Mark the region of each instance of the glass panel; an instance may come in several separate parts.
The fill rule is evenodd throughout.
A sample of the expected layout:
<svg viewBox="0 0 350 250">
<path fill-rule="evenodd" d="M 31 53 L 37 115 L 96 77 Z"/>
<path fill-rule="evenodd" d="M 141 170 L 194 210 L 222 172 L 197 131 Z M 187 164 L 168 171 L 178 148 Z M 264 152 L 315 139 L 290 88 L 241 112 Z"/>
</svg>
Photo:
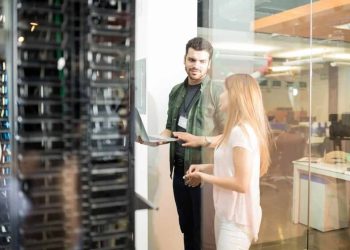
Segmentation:
<svg viewBox="0 0 350 250">
<path fill-rule="evenodd" d="M 350 103 L 349 99 L 350 87 L 348 80 L 350 73 L 350 47 L 349 26 L 350 20 L 349 15 L 350 5 L 348 1 L 322 1 L 313 3 L 313 35 L 312 46 L 315 51 L 319 49 L 320 53 L 312 57 L 312 73 L 313 71 L 311 98 L 311 112 L 313 117 L 311 139 L 311 154 L 319 159 L 316 163 L 311 163 L 310 199 L 309 210 L 310 237 L 309 248 L 322 250 L 329 249 L 339 250 L 344 249 L 350 249 L 349 209 L 350 193 L 350 139 Z"/>
<path fill-rule="evenodd" d="M 309 27 L 310 13 L 310 1 L 231 1 L 227 0 L 215 1 L 201 1 L 199 13 L 200 26 L 197 33 L 212 42 L 215 50 L 212 68 L 212 81 L 223 87 L 224 79 L 231 73 L 245 73 L 252 74 L 258 81 L 262 92 L 265 111 L 272 129 L 275 147 L 271 149 L 271 164 L 268 172 L 260 180 L 260 186 L 262 217 L 258 241 L 253 243 L 250 249 L 307 249 L 308 209 L 308 164 L 309 120 L 315 120 L 310 114 L 309 104 L 310 100 L 310 73 L 309 58 L 311 54 L 318 54 L 318 50 L 310 50 L 310 31 Z M 211 230 L 212 226 L 207 220 L 214 217 L 205 206 L 211 206 L 205 204 L 203 208 L 203 239 L 204 249 L 214 249 L 214 236 Z M 298 171 L 294 174 L 295 164 L 301 164 L 305 171 L 303 176 Z M 211 192 L 205 192 L 205 201 L 211 200 Z"/>
<path fill-rule="evenodd" d="M 269 118 L 276 147 L 271 152 L 271 165 L 268 173 L 261 178 L 261 202 L 263 214 L 259 241 L 254 245 L 253 249 L 307 249 L 308 209 L 308 158 L 304 157 L 308 155 L 309 122 L 310 118 L 309 102 L 310 86 L 310 68 L 308 59 L 313 52 L 309 46 L 310 31 L 309 27 L 310 13 L 310 1 L 282 1 L 278 4 L 274 1 L 269 4 L 256 2 L 255 10 L 257 15 L 261 12 L 269 13 L 276 9 L 281 9 L 284 4 L 283 10 L 273 15 L 266 15 L 255 20 L 256 44 L 260 39 L 263 44 L 273 46 L 272 50 L 267 53 L 272 59 L 272 63 L 260 84 L 264 98 L 265 109 Z M 304 171 L 303 175 L 297 171 L 299 164 Z M 294 18 L 289 18 L 290 14 Z"/>
</svg>

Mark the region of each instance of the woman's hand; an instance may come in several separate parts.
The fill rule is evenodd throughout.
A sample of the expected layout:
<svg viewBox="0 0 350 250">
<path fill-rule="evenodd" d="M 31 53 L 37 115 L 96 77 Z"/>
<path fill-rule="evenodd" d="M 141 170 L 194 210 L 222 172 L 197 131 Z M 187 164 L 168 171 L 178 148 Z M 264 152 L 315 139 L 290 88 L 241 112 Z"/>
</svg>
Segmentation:
<svg viewBox="0 0 350 250">
<path fill-rule="evenodd" d="M 203 169 L 203 164 L 194 164 L 190 165 L 190 166 L 188 170 L 187 169 L 186 175 L 189 174 L 196 172 L 199 172 L 203 170 L 202 167 Z"/>
<path fill-rule="evenodd" d="M 185 177 L 184 175 L 185 184 L 191 187 L 195 187 L 201 184 L 201 173 L 202 165 L 196 164 L 192 165 L 191 165 L 188 171 L 187 170 Z"/>
<path fill-rule="evenodd" d="M 202 181 L 201 177 L 201 173 L 199 172 L 193 172 L 195 173 L 191 173 L 185 176 L 184 177 L 185 181 L 185 185 L 189 186 L 190 187 L 196 187 L 200 185 Z"/>
</svg>

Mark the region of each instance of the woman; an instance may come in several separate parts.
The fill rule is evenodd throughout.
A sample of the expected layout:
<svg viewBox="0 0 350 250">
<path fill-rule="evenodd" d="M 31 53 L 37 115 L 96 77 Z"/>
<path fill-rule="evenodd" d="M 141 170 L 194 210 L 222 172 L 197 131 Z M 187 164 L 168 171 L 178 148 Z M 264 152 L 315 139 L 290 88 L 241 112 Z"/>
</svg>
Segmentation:
<svg viewBox="0 0 350 250">
<path fill-rule="evenodd" d="M 267 171 L 270 160 L 269 151 L 270 131 L 264 111 L 261 92 L 258 84 L 254 78 L 246 74 L 236 74 L 225 78 L 225 90 L 220 97 L 221 111 L 227 113 L 227 119 L 223 135 L 219 138 L 214 154 L 214 164 L 208 164 L 192 165 L 184 177 L 189 185 L 197 182 L 199 177 L 202 181 L 214 184 L 213 192 L 215 211 L 215 235 L 217 250 L 249 249 L 251 242 L 257 240 L 262 214 L 260 204 L 259 178 Z"/>
</svg>

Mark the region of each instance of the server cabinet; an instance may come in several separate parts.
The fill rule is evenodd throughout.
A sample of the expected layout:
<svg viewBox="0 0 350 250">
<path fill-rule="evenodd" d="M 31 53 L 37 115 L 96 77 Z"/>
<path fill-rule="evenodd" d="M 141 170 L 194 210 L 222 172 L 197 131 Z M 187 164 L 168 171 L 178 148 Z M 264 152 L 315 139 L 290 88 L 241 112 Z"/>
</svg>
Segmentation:
<svg viewBox="0 0 350 250">
<path fill-rule="evenodd" d="M 134 219 L 133 135 L 134 77 L 134 1 L 118 0 L 19 0 L 6 2 L 11 21 L 8 34 L 10 66 L 10 72 L 6 72 L 8 62 L 2 58 L 1 65 L 0 93 L 1 125 L 0 186 L 1 190 L 0 249 L 133 249 Z"/>
</svg>

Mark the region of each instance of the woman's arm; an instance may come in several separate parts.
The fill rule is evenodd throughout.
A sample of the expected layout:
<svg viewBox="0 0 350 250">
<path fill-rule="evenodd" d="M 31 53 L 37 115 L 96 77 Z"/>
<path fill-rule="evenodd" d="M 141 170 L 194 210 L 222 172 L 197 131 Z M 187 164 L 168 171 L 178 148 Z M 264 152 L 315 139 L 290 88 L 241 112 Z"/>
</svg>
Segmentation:
<svg viewBox="0 0 350 250">
<path fill-rule="evenodd" d="M 197 175 L 193 175 L 190 173 L 201 172 L 212 173 L 213 168 L 213 164 L 193 164 L 193 166 L 192 164 L 184 177 L 183 177 L 186 185 L 193 187 L 200 185 L 202 181 L 201 178 Z"/>
<path fill-rule="evenodd" d="M 212 175 L 198 171 L 189 174 L 189 176 L 194 175 L 201 178 L 201 180 L 226 189 L 232 190 L 237 192 L 244 193 L 248 191 L 251 178 L 251 163 L 252 165 L 251 157 L 252 159 L 251 153 L 247 150 L 243 148 L 239 147 L 235 147 L 231 150 L 233 150 L 233 160 L 235 168 L 235 176 L 220 177 Z M 221 166 L 216 166 L 219 167 Z"/>
<path fill-rule="evenodd" d="M 186 173 L 187 174 L 199 171 L 199 172 L 212 173 L 212 172 L 214 165 L 212 164 L 192 164 L 189 169 Z"/>
</svg>

